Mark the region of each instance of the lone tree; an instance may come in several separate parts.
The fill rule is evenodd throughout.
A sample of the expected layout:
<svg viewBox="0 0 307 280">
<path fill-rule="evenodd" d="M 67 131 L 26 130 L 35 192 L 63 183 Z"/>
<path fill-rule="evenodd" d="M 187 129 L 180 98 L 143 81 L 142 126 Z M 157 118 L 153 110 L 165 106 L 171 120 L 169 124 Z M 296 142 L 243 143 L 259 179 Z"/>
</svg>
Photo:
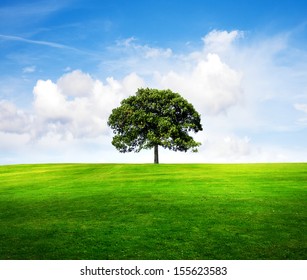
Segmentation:
<svg viewBox="0 0 307 280">
<path fill-rule="evenodd" d="M 154 163 L 159 163 L 158 148 L 160 146 L 176 151 L 186 151 L 190 149 L 194 152 L 197 152 L 197 147 L 202 144 L 196 141 L 187 133 L 191 131 L 197 132 L 202 130 L 202 126 L 200 122 L 200 115 L 189 102 L 177 93 L 174 93 L 170 90 L 145 89 L 141 88 L 134 95 L 122 100 L 121 105 L 117 108 L 113 109 L 108 121 L 108 125 L 112 128 L 115 135 L 111 143 L 121 152 L 138 152 L 143 149 L 149 149 L 154 148 Z"/>
</svg>

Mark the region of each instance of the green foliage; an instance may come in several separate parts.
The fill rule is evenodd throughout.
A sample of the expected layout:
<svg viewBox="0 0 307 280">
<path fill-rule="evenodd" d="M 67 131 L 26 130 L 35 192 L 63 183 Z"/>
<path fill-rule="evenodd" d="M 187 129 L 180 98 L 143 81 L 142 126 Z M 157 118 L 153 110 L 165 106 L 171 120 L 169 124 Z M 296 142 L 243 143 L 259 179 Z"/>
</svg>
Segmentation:
<svg viewBox="0 0 307 280">
<path fill-rule="evenodd" d="M 306 215 L 307 191 L 307 163 L 297 164 L 234 164 L 230 165 L 214 164 L 147 165 L 137 164 L 65 164 L 0 166 L 0 259 L 88 259 L 92 260 L 125 259 L 181 259 L 185 260 L 266 259 L 307 259 L 306 243 L 307 222 Z"/>
<path fill-rule="evenodd" d="M 123 100 L 120 107 L 113 109 L 108 121 L 108 125 L 112 128 L 115 135 L 113 138 L 112 144 L 121 152 L 138 152 L 143 149 L 149 149 L 157 146 L 161 146 L 176 151 L 186 151 L 190 149 L 195 152 L 200 143 L 195 141 L 189 134 L 190 131 L 197 132 L 202 130 L 202 126 L 200 122 L 200 116 L 191 104 L 177 93 L 167 90 L 147 89 L 139 89 L 135 95 Z"/>
</svg>

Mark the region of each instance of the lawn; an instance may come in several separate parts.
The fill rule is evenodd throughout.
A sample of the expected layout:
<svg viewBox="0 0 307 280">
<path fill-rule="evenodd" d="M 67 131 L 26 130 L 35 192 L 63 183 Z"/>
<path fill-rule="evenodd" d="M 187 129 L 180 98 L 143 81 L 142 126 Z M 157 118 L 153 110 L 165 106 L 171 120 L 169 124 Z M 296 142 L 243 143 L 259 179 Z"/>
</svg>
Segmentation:
<svg viewBox="0 0 307 280">
<path fill-rule="evenodd" d="M 159 164 L 61 164 L 0 166 L 0 259 L 94 259 L 235 259 L 307 259 L 307 209 L 307 163 L 296 164 Z"/>
</svg>

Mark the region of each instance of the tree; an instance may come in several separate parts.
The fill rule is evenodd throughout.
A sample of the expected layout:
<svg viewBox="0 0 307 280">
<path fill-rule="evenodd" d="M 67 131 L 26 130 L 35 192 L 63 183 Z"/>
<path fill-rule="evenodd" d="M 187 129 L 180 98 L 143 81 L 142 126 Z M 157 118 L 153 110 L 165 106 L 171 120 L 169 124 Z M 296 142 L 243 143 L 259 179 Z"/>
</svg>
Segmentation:
<svg viewBox="0 0 307 280">
<path fill-rule="evenodd" d="M 202 126 L 200 122 L 200 115 L 189 102 L 177 93 L 174 93 L 170 90 L 161 90 L 145 88 L 140 88 L 134 95 L 122 100 L 121 105 L 113 110 L 108 120 L 108 125 L 112 128 L 115 135 L 111 143 L 121 152 L 138 152 L 143 149 L 149 149 L 154 148 L 154 163 L 159 163 L 158 148 L 159 146 L 176 151 L 186 151 L 190 149 L 194 152 L 197 152 L 197 148 L 201 143 L 195 141 L 188 133 L 192 131 L 197 133 L 202 130 Z"/>
</svg>

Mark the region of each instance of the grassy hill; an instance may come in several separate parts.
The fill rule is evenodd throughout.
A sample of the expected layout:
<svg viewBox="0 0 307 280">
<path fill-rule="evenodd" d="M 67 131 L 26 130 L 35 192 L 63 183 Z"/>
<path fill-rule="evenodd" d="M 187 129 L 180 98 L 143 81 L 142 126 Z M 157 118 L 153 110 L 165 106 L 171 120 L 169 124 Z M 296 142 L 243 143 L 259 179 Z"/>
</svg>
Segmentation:
<svg viewBox="0 0 307 280">
<path fill-rule="evenodd" d="M 50 164 L 46 165 L 26 165 L 0 166 L 0 259 L 307 259 L 307 242 L 306 238 L 307 226 L 307 164 L 242 164 L 236 165 L 210 164 L 155 165 L 111 164 Z"/>
</svg>

